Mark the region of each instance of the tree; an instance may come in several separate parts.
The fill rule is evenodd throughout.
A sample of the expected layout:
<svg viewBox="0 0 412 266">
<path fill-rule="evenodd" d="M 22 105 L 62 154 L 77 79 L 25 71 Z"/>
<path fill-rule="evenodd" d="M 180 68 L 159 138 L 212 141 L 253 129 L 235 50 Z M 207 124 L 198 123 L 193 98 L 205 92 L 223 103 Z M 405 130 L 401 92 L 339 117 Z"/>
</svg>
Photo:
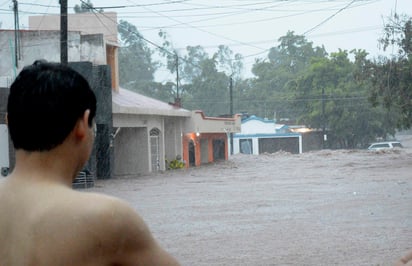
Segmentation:
<svg viewBox="0 0 412 266">
<path fill-rule="evenodd" d="M 293 102 L 289 101 L 293 98 L 293 88 L 296 87 L 296 77 L 300 75 L 311 63 L 314 59 L 326 57 L 326 51 L 321 47 L 316 47 L 303 36 L 296 35 L 289 31 L 286 35 L 279 38 L 279 45 L 270 49 L 266 60 L 257 60 L 252 69 L 252 73 L 257 77 L 252 80 L 252 88 L 246 96 L 249 99 L 254 99 L 249 108 L 256 114 L 265 117 L 271 117 L 276 113 L 277 118 L 286 118 L 295 119 L 297 115 L 294 113 Z"/>
<path fill-rule="evenodd" d="M 121 47 L 119 50 L 119 67 L 120 81 L 121 85 L 126 86 L 143 82 L 153 81 L 154 77 L 154 73 L 158 67 L 158 63 L 152 60 L 153 51 L 148 46 L 146 42 L 135 26 L 124 20 L 120 20 L 118 27 L 119 35 L 120 35 Z"/>
<path fill-rule="evenodd" d="M 119 37 L 121 45 L 119 49 L 119 65 L 120 85 L 125 88 L 145 95 L 151 97 L 167 102 L 171 101 L 175 96 L 174 84 L 169 82 L 165 84 L 162 84 L 154 80 L 154 74 L 161 64 L 153 59 L 154 50 L 150 49 L 147 41 L 140 33 L 134 25 L 121 19 L 118 27 Z"/>
<path fill-rule="evenodd" d="M 182 77 L 184 78 L 185 84 L 182 86 L 185 92 L 184 98 L 185 107 L 194 110 L 199 109 L 204 111 L 207 115 L 214 116 L 229 114 L 229 91 L 228 87 L 229 83 L 229 76 L 222 71 L 218 70 L 219 63 L 218 58 L 217 60 L 219 51 L 210 57 L 201 46 L 189 46 L 186 48 L 187 54 L 182 61 Z"/>
<path fill-rule="evenodd" d="M 229 114 L 229 78 L 222 72 L 218 72 L 215 67 L 212 59 L 209 59 L 201 63 L 203 68 L 201 76 L 197 77 L 191 85 L 187 85 L 187 91 L 192 92 L 185 97 L 186 107 L 193 110 L 202 110 L 209 116 L 217 116 Z"/>
<path fill-rule="evenodd" d="M 85 1 L 87 2 L 81 1 L 80 7 L 77 3 L 73 8 L 75 13 L 87 13 L 92 12 L 96 9 L 93 7 L 93 3 L 89 0 Z M 103 9 L 99 9 L 98 12 L 103 12 Z"/>
<path fill-rule="evenodd" d="M 160 30 L 159 35 L 163 40 L 162 46 L 159 50 L 160 54 L 166 58 L 166 66 L 172 74 L 179 70 L 179 96 L 182 98 L 184 107 L 193 110 L 198 109 L 202 110 L 208 115 L 222 115 L 229 114 L 229 85 L 230 75 L 239 79 L 242 68 L 241 54 L 234 54 L 232 50 L 227 46 L 219 45 L 217 52 L 210 56 L 201 45 L 191 46 L 187 46 L 184 52 L 178 53 L 166 32 Z"/>
<path fill-rule="evenodd" d="M 218 47 L 218 51 L 215 53 L 214 57 L 215 57 L 218 64 L 217 66 L 219 70 L 225 72 L 227 76 L 232 76 L 234 79 L 239 81 L 241 77 L 241 73 L 243 68 L 243 61 L 242 63 L 243 58 L 241 54 L 234 54 L 234 52 L 227 46 L 223 45 L 219 45 Z"/>
<path fill-rule="evenodd" d="M 384 28 L 384 36 L 379 40 L 385 50 L 391 47 L 397 50 L 397 55 L 394 55 L 390 58 L 380 58 L 370 64 L 370 74 L 367 78 L 371 79 L 374 85 L 371 91 L 371 100 L 374 105 L 382 104 L 389 112 L 399 112 L 399 116 L 397 120 L 397 127 L 400 129 L 409 129 L 412 125 L 412 18 L 405 15 L 400 17 L 396 14 L 391 18 L 389 18 Z"/>
<path fill-rule="evenodd" d="M 303 76 L 297 80 L 296 93 L 296 102 L 300 101 L 298 113 L 300 113 L 299 120 L 304 124 L 316 129 L 326 129 L 329 136 L 329 148 L 354 148 L 364 146 L 378 137 L 385 137 L 394 133 L 393 113 L 389 113 L 381 108 L 374 108 L 368 101 L 368 92 L 371 87 L 371 83 L 359 79 L 358 76 L 365 75 L 365 65 L 367 65 L 366 52 L 362 50 L 355 50 L 351 51 L 355 58 L 354 63 L 349 58 L 349 53 L 341 49 L 339 52 L 333 53 L 328 58 L 324 58 L 313 61 Z"/>
<path fill-rule="evenodd" d="M 160 30 L 158 34 L 161 39 L 162 37 L 163 41 L 162 46 L 158 48 L 158 52 L 159 52 L 161 56 L 165 57 L 166 61 L 166 66 L 169 71 L 173 74 L 177 71 L 181 72 L 182 71 L 182 67 L 178 62 L 180 56 L 176 49 L 175 49 L 168 33 L 162 30 Z"/>
</svg>

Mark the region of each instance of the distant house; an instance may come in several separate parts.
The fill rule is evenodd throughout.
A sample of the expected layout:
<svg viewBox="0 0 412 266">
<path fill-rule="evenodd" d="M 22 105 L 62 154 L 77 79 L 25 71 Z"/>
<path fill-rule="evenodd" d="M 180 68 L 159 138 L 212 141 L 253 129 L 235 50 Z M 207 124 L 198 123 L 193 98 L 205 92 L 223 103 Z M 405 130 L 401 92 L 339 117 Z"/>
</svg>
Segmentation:
<svg viewBox="0 0 412 266">
<path fill-rule="evenodd" d="M 302 134 L 289 132 L 288 127 L 284 125 L 278 124 L 273 120 L 263 119 L 255 116 L 251 116 L 241 121 L 241 132 L 234 134 L 233 147 L 234 154 L 240 153 L 247 154 L 253 154 L 272 153 L 282 151 L 293 153 L 302 153 Z"/>
<path fill-rule="evenodd" d="M 240 132 L 241 126 L 241 120 L 239 115 L 233 115 L 235 116 L 230 118 L 208 117 L 201 111 L 193 111 L 192 114 L 191 119 L 186 120 L 185 133 L 183 136 L 183 159 L 191 166 L 198 166 L 202 164 L 209 163 L 219 160 L 227 160 L 229 156 L 228 134 L 233 133 Z"/>
<path fill-rule="evenodd" d="M 177 155 L 182 155 L 182 136 L 185 126 L 185 121 L 191 117 L 191 112 L 140 94 L 120 88 L 118 92 L 112 92 L 113 128 L 114 165 L 113 176 L 132 176 L 150 173 L 166 169 L 165 161 L 175 159 Z"/>
</svg>

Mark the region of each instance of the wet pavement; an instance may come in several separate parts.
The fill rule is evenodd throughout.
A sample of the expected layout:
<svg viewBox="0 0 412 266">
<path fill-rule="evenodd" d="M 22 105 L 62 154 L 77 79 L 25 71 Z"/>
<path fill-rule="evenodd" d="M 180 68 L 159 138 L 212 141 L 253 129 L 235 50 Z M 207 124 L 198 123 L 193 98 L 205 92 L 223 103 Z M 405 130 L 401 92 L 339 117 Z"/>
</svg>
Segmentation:
<svg viewBox="0 0 412 266">
<path fill-rule="evenodd" d="M 132 205 L 147 223 L 156 239 L 184 265 L 392 265 L 395 259 L 412 246 L 412 150 L 405 149 L 386 152 L 350 151 L 333 151 L 327 150 L 296 155 L 281 153 L 261 155 L 234 155 L 230 160 L 186 170 L 176 170 L 134 178 L 97 181 L 94 188 L 88 190 L 120 197 Z"/>
</svg>

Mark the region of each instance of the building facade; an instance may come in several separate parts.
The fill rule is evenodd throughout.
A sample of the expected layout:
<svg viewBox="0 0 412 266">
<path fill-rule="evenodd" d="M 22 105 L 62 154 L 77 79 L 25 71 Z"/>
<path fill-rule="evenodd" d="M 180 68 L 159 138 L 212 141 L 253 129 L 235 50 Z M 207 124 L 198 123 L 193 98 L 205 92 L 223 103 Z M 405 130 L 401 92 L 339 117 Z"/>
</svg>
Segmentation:
<svg viewBox="0 0 412 266">
<path fill-rule="evenodd" d="M 191 119 L 186 120 L 185 133 L 183 136 L 183 158 L 188 167 L 191 166 L 198 166 L 202 164 L 209 163 L 220 160 L 228 160 L 229 156 L 229 146 L 228 137 L 230 133 L 240 132 L 241 128 L 241 118 L 239 115 L 235 115 L 231 118 L 208 117 L 201 111 L 193 111 L 192 114 Z"/>
<path fill-rule="evenodd" d="M 251 116 L 241 121 L 241 132 L 234 134 L 233 146 L 234 154 L 242 153 L 245 154 L 254 154 L 256 155 L 264 153 L 273 153 L 281 151 L 289 152 L 295 154 L 302 153 L 302 136 L 298 133 L 289 132 L 287 126 L 280 124 L 276 124 L 275 120 L 263 119 L 255 116 Z"/>
</svg>

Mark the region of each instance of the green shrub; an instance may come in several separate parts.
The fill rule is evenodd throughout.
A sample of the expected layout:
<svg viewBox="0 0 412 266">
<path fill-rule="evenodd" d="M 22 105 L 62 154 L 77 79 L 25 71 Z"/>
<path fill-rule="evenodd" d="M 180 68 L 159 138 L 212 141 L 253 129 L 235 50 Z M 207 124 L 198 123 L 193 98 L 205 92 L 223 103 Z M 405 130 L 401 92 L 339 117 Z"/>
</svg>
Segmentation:
<svg viewBox="0 0 412 266">
<path fill-rule="evenodd" d="M 175 159 L 169 162 L 166 158 L 166 165 L 168 170 L 173 169 L 181 169 L 185 167 L 185 162 L 181 160 L 181 158 L 178 154 Z"/>
</svg>

